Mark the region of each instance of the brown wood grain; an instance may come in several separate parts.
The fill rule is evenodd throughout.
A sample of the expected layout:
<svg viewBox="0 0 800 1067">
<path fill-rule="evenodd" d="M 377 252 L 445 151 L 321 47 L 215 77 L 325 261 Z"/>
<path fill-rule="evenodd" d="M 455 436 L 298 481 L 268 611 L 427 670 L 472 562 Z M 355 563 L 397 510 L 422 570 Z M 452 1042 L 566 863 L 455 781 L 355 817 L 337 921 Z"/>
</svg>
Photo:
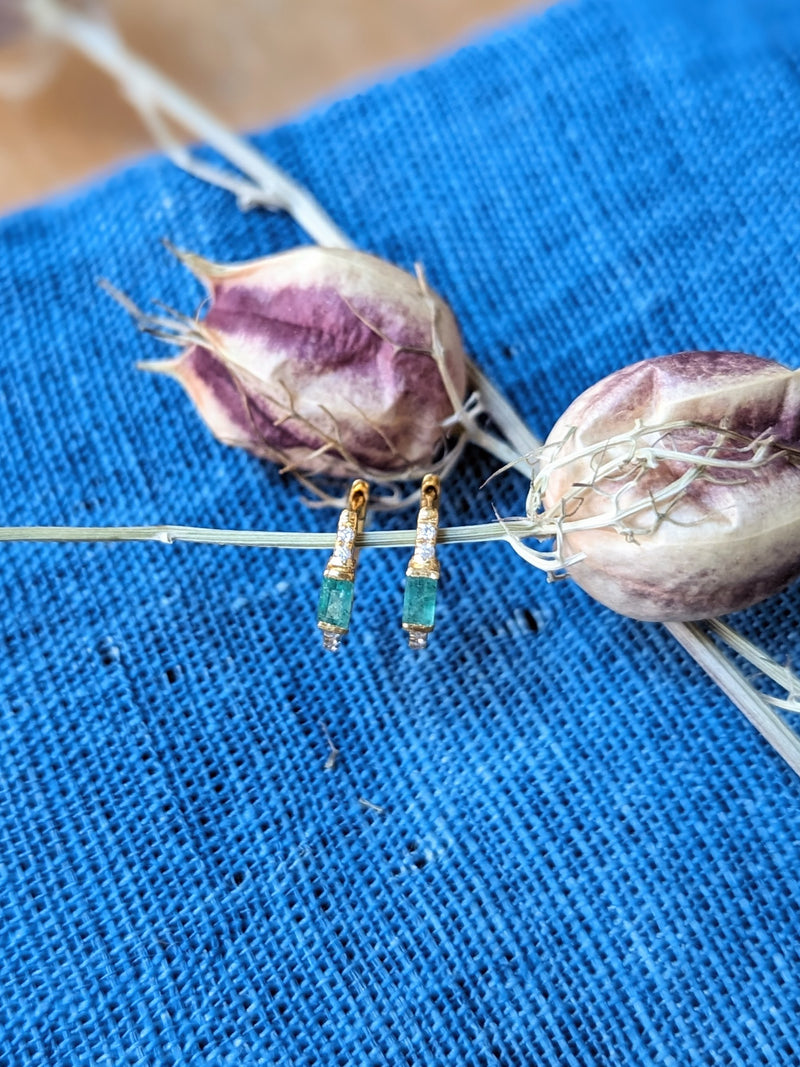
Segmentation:
<svg viewBox="0 0 800 1067">
<path fill-rule="evenodd" d="M 501 23 L 526 9 L 543 7 L 546 0 L 523 3 L 518 0 L 117 0 L 109 5 L 128 43 L 230 123 L 241 130 L 271 124 L 327 96 L 371 81 L 392 70 L 424 62 L 493 24 Z M 107 78 L 80 58 L 67 55 L 44 90 L 27 100 L 0 100 L 0 212 L 71 185 L 109 165 L 151 148 L 151 141 L 138 120 Z"/>
</svg>

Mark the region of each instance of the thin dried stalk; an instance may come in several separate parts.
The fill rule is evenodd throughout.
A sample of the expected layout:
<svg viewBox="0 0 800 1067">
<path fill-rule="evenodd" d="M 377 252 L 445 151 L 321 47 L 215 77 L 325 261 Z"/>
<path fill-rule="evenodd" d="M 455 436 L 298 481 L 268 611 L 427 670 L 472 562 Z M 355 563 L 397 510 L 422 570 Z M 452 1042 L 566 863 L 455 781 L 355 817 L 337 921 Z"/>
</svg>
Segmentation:
<svg viewBox="0 0 800 1067">
<path fill-rule="evenodd" d="M 351 243 L 310 193 L 228 128 L 171 81 L 128 49 L 111 24 L 66 9 L 56 0 L 26 0 L 25 12 L 41 33 L 64 42 L 111 76 L 164 149 L 182 169 L 197 173 L 203 180 L 218 184 L 251 203 L 276 211 L 285 211 L 319 244 L 331 247 L 353 247 Z M 193 159 L 187 149 L 179 148 L 163 121 L 170 121 L 215 149 L 251 181 L 235 185 L 227 175 Z"/>
<path fill-rule="evenodd" d="M 761 649 L 731 627 L 719 619 L 709 619 L 707 623 L 709 630 L 737 654 L 757 669 L 760 674 L 772 680 L 785 691 L 786 697 L 775 697 L 764 693 L 764 699 L 773 707 L 800 714 L 800 679 L 789 667 L 777 663 Z"/>
<path fill-rule="evenodd" d="M 800 776 L 800 738 L 780 717 L 764 696 L 756 690 L 741 671 L 731 663 L 697 623 L 665 623 L 666 628 L 738 708 L 772 747 L 796 773 Z"/>
<path fill-rule="evenodd" d="M 183 542 L 252 547 L 310 550 L 332 550 L 335 539 L 334 533 L 311 533 L 307 532 L 224 530 L 173 525 L 115 527 L 11 526 L 0 527 L 0 543 L 23 542 L 54 543 L 95 542 L 152 542 L 166 544 Z M 524 520 L 439 528 L 438 540 L 439 544 L 480 543 L 491 541 L 506 541 L 513 536 L 519 536 L 528 525 Z M 366 531 L 357 536 L 356 543 L 359 547 L 414 547 L 416 530 Z"/>
</svg>

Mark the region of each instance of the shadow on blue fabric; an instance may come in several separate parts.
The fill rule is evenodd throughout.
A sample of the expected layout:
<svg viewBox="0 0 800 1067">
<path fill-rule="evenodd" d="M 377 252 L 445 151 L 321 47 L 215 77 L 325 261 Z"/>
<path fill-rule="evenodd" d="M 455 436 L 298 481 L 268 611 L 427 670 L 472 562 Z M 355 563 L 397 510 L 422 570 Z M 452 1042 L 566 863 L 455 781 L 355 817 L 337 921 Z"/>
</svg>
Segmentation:
<svg viewBox="0 0 800 1067">
<path fill-rule="evenodd" d="M 407 650 L 400 624 L 405 550 L 364 553 L 354 627 L 339 657 L 323 656 L 313 620 L 323 555 L 195 546 L 2 546 L 0 1064 L 483 1065 L 797 1064 L 799 799 L 798 781 L 661 629 L 613 616 L 566 583 L 550 587 L 502 544 L 444 550 L 435 643 L 420 657 Z M 689 348 L 744 349 L 796 366 L 800 357 L 800 11 L 776 2 L 653 3 L 582 0 L 517 23 L 442 60 L 257 138 L 264 150 L 309 187 L 360 244 L 409 268 L 417 258 L 460 317 L 468 347 L 542 434 L 576 394 L 605 373 L 644 356 Z M 226 196 L 150 158 L 92 187 L 0 223 L 2 522 L 122 525 L 161 522 L 253 528 L 328 529 L 330 516 L 308 511 L 273 469 L 215 442 L 175 385 L 136 372 L 134 361 L 158 353 L 95 284 L 100 275 L 126 287 L 142 306 L 156 296 L 188 309 L 201 293 L 158 243 L 164 238 L 219 260 L 248 258 L 293 245 L 301 236 L 283 217 L 239 213 Z M 741 626 L 780 658 L 795 646 L 800 607 L 797 588 L 743 616 Z M 472 454 L 449 485 L 443 522 L 491 519 L 486 460 Z M 512 474 L 493 492 L 502 511 L 521 511 L 526 486 Z M 342 754 L 326 771 L 329 736 Z"/>
</svg>

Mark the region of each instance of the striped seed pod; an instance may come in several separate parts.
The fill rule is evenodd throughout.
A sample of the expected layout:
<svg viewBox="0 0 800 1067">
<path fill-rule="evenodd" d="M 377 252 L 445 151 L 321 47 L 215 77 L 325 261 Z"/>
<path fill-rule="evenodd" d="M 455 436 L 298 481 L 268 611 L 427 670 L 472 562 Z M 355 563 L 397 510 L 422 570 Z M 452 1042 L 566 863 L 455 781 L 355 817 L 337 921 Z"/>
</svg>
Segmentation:
<svg viewBox="0 0 800 1067">
<path fill-rule="evenodd" d="M 641 620 L 688 621 L 739 610 L 777 593 L 800 575 L 800 373 L 768 359 L 734 352 L 685 352 L 637 362 L 610 375 L 579 396 L 558 420 L 543 447 L 526 508 L 538 536 L 556 538 L 555 557 L 568 565 L 569 575 L 593 597 L 618 612 Z"/>
</svg>

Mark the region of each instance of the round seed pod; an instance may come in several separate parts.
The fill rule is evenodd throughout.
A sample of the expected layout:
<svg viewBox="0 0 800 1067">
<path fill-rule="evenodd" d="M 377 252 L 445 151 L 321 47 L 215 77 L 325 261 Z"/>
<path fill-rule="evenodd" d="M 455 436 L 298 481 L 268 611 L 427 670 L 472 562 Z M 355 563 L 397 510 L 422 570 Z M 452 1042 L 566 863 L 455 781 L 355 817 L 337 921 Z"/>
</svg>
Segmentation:
<svg viewBox="0 0 800 1067">
<path fill-rule="evenodd" d="M 758 356 L 729 352 L 684 352 L 633 363 L 595 384 L 570 404 L 547 438 L 529 496 L 528 515 L 541 534 L 555 536 L 559 558 L 572 561 L 568 574 L 588 593 L 617 612 L 642 620 L 689 621 L 739 610 L 777 593 L 800 575 L 800 373 Z"/>
<path fill-rule="evenodd" d="M 353 250 L 304 247 L 243 263 L 216 264 L 190 253 L 177 254 L 204 284 L 209 296 L 207 315 L 200 321 L 176 317 L 168 334 L 161 334 L 164 318 L 152 332 L 184 347 L 179 357 L 140 364 L 145 369 L 166 374 L 179 381 L 218 440 L 280 464 L 285 470 L 337 478 L 366 477 L 374 481 L 415 478 L 433 467 L 446 453 L 447 422 L 460 407 L 467 387 L 466 358 L 453 312 L 442 299 L 424 290 L 416 277 L 374 256 Z M 433 315 L 436 319 L 442 352 L 433 344 Z"/>
</svg>

